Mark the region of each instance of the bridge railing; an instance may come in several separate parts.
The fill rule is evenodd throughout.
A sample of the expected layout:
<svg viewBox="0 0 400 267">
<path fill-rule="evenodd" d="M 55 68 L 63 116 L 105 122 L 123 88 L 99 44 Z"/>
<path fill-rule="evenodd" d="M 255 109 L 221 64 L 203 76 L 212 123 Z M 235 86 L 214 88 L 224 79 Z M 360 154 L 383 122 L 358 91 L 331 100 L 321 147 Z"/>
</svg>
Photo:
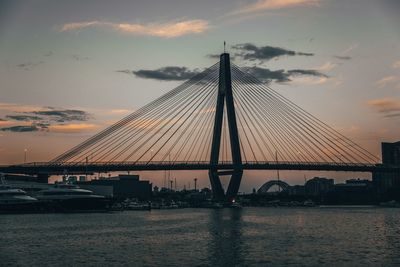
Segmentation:
<svg viewBox="0 0 400 267">
<path fill-rule="evenodd" d="M 163 166 L 190 165 L 210 165 L 210 161 L 175 161 L 171 162 L 165 161 L 150 161 L 152 162 L 144 161 L 135 162 L 131 161 L 122 161 L 120 162 L 59 162 L 61 163 L 53 162 L 32 162 L 20 164 L 10 165 L 13 166 L 39 167 L 60 166 L 94 166 L 152 166 L 156 165 Z M 363 167 L 370 166 L 370 167 L 379 165 L 380 164 L 364 163 L 348 163 L 344 162 L 340 163 L 332 162 L 303 162 L 299 161 L 295 162 L 287 161 L 243 161 L 242 164 L 244 166 L 257 165 L 274 165 L 272 166 L 281 165 L 300 165 L 319 166 L 323 165 L 342 166 L 358 166 Z M 233 165 L 233 161 L 221 161 L 217 164 L 223 166 Z M 10 167 L 5 165 L 0 167 Z"/>
</svg>

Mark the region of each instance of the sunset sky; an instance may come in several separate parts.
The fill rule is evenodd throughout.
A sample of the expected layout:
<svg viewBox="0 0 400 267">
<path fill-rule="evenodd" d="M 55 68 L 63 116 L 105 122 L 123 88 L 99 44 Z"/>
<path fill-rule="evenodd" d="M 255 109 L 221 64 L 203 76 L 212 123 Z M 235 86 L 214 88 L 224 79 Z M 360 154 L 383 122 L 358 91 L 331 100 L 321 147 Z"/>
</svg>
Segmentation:
<svg viewBox="0 0 400 267">
<path fill-rule="evenodd" d="M 400 141 L 400 2 L 395 0 L 362 0 L 344 1 L 322 0 L 276 0 L 134 1 L 36 1 L 0 0 L 0 164 L 23 163 L 26 148 L 28 161 L 48 161 L 126 115 L 177 86 L 198 72 L 218 61 L 215 56 L 223 52 L 223 41 L 227 43 L 227 49 L 236 65 L 246 67 L 261 80 L 271 80 L 271 87 L 376 155 L 380 155 L 380 141 Z M 270 173 L 259 179 L 250 174 L 245 189 L 256 187 L 275 174 Z M 288 181 L 299 182 L 299 175 L 290 172 Z M 151 174 L 145 173 L 144 178 L 153 179 Z M 154 178 L 154 182 L 159 184 L 162 178 Z M 203 179 L 200 184 L 208 185 L 207 179 Z M 190 177 L 187 173 L 181 177 Z"/>
</svg>

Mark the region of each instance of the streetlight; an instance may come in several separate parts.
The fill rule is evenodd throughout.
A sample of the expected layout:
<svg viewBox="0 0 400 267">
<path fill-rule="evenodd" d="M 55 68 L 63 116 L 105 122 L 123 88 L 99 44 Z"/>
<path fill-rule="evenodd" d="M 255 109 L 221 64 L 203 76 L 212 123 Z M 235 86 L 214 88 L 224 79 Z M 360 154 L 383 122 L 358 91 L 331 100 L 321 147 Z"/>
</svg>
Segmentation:
<svg viewBox="0 0 400 267">
<path fill-rule="evenodd" d="M 27 153 L 28 149 L 26 147 L 24 150 L 24 163 L 26 163 L 27 159 Z"/>
</svg>

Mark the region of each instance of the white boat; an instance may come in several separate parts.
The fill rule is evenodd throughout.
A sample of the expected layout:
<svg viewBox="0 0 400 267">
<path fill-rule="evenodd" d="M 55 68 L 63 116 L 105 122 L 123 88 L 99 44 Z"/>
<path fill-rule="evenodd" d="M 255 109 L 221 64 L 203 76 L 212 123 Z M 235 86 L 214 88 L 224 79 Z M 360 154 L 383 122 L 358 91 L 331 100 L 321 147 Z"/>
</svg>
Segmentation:
<svg viewBox="0 0 400 267">
<path fill-rule="evenodd" d="M 242 207 L 242 205 L 241 204 L 237 202 L 232 202 L 234 203 L 231 203 L 230 207 L 233 208 L 237 209 L 241 209 Z"/>
<path fill-rule="evenodd" d="M 67 184 L 58 184 L 53 187 L 43 190 L 39 191 L 35 196 L 40 202 L 45 210 L 64 211 L 96 210 L 106 210 L 110 205 L 110 200 L 102 196 L 93 194 L 93 192 L 89 190 L 82 189 L 75 185 Z"/>
<path fill-rule="evenodd" d="M 126 210 L 151 210 L 151 205 L 147 203 L 142 203 L 134 202 L 130 202 L 132 203 L 128 203 L 125 207 Z"/>
<path fill-rule="evenodd" d="M 38 201 L 37 199 L 27 195 L 25 191 L 18 189 L 11 188 L 10 186 L 4 185 L 0 185 L 0 212 L 20 212 L 35 211 L 37 206 L 36 206 Z"/>
</svg>

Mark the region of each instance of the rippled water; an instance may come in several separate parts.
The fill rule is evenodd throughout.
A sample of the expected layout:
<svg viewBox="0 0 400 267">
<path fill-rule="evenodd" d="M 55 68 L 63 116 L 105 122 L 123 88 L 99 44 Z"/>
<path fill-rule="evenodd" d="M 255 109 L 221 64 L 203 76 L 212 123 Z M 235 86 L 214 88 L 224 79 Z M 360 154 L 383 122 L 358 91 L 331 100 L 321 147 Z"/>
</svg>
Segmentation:
<svg viewBox="0 0 400 267">
<path fill-rule="evenodd" d="M 134 211 L 120 213 L 90 214 L 44 214 L 22 215 L 0 215 L 0 266 L 7 266 L 290 266 L 400 266 L 400 209 L 358 208 L 245 208 L 241 210 L 225 209 L 221 210 L 201 209 Z"/>
</svg>

